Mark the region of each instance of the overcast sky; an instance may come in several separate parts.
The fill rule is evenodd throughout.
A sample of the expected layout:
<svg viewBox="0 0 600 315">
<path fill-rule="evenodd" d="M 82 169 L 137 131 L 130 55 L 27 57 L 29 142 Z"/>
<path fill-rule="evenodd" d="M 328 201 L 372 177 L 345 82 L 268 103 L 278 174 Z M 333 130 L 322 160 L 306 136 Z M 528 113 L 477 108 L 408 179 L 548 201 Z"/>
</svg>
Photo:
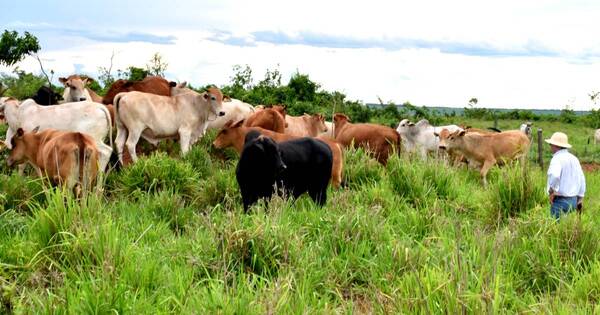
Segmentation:
<svg viewBox="0 0 600 315">
<path fill-rule="evenodd" d="M 257 81 L 263 78 L 265 70 L 277 68 L 284 74 L 284 84 L 295 71 L 307 74 L 326 89 L 343 91 L 349 98 L 369 102 L 377 102 L 377 98 L 398 103 L 409 101 L 416 105 L 439 106 L 465 106 L 470 98 L 477 97 L 481 107 L 542 108 L 562 109 L 567 105 L 575 109 L 591 109 L 592 105 L 588 93 L 600 90 L 600 1 L 563 0 L 443 1 L 312 1 L 257 0 L 253 1 L 178 1 L 132 1 L 114 0 L 92 1 L 1 1 L 0 22 L 1 29 L 29 31 L 40 39 L 45 67 L 54 70 L 58 76 L 79 73 L 95 76 L 100 66 L 108 66 L 111 54 L 115 52 L 114 69 L 124 69 L 131 64 L 142 68 L 155 52 L 161 53 L 169 64 L 167 78 L 174 80 L 186 80 L 195 85 L 208 84 L 223 85 L 229 83 L 233 64 L 250 65 Z M 37 73 L 39 68 L 35 59 L 29 58 L 18 64 L 23 69 Z"/>
</svg>

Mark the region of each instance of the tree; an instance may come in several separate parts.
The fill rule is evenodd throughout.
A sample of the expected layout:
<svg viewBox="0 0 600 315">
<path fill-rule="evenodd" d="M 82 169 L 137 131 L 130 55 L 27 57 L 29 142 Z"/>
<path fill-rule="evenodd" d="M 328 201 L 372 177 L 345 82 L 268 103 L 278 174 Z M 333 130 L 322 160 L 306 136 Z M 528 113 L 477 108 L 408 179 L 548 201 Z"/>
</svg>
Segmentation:
<svg viewBox="0 0 600 315">
<path fill-rule="evenodd" d="M 33 53 L 37 53 L 41 48 L 37 38 L 26 31 L 23 37 L 20 37 L 16 31 L 11 31 L 5 30 L 0 39 L 0 64 L 3 64 L 7 66 L 11 66 L 21 61 L 24 57 Z"/>
<path fill-rule="evenodd" d="M 147 77 L 150 73 L 145 69 L 139 68 L 134 66 L 130 66 L 127 71 L 126 76 L 130 81 L 140 81 Z"/>
<path fill-rule="evenodd" d="M 146 72 L 150 75 L 164 77 L 164 74 L 169 64 L 164 61 L 162 56 L 157 52 L 152 56 L 152 57 L 149 62 L 146 66 Z"/>
<path fill-rule="evenodd" d="M 468 104 L 471 108 L 477 105 L 478 101 L 478 99 L 476 98 L 471 98 L 468 103 Z"/>
<path fill-rule="evenodd" d="M 313 101 L 317 90 L 320 86 L 316 83 L 310 80 L 309 76 L 298 72 L 296 72 L 290 79 L 288 86 L 293 94 L 296 100 L 303 101 Z"/>
</svg>

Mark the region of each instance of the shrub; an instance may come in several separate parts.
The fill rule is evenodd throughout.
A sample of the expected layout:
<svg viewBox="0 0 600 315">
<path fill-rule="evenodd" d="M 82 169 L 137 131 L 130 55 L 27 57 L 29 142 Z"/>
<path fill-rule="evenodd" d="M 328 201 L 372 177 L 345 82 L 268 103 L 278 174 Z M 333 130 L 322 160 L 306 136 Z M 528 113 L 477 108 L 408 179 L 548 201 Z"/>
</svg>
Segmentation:
<svg viewBox="0 0 600 315">
<path fill-rule="evenodd" d="M 206 148 L 202 146 L 196 145 L 185 155 L 184 160 L 190 164 L 197 172 L 201 178 L 206 178 L 213 174 L 215 166 Z"/>
<path fill-rule="evenodd" d="M 108 181 L 109 186 L 112 185 L 118 194 L 130 194 L 136 191 L 154 193 L 166 190 L 183 195 L 186 199 L 191 199 L 197 194 L 199 186 L 199 176 L 197 171 L 188 163 L 168 157 L 165 153 L 157 153 L 147 157 L 142 157 L 134 164 L 124 168 L 120 173 L 111 175 Z"/>
</svg>

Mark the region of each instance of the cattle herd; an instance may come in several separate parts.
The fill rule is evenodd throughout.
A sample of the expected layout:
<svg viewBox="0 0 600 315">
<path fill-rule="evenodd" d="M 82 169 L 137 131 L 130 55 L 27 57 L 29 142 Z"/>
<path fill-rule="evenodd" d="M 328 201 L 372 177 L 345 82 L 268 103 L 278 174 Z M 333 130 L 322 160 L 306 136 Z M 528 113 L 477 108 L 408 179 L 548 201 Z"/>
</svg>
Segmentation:
<svg viewBox="0 0 600 315">
<path fill-rule="evenodd" d="M 43 87 L 35 97 L 21 101 L 8 97 L 0 98 L 0 112 L 9 126 L 3 143 L 10 151 L 7 164 L 18 165 L 20 174 L 26 164 L 33 166 L 39 176 L 48 178 L 53 185 L 63 185 L 78 195 L 94 186 L 98 174 L 107 170 L 111 155 L 116 154 L 121 164 L 135 163 L 137 156 L 136 145 L 141 137 L 154 145 L 165 139 L 177 139 L 183 155 L 211 128 L 219 131 L 212 145 L 217 148 L 232 147 L 241 155 L 235 172 L 245 211 L 258 200 L 276 194 L 297 197 L 306 192 L 319 205 L 325 204 L 329 182 L 336 188 L 341 185 L 344 164 L 343 149 L 349 147 L 360 147 L 385 166 L 390 156 L 401 151 L 414 152 L 424 159 L 435 157 L 448 157 L 451 165 L 463 163 L 480 170 L 482 181 L 486 185 L 486 174 L 492 166 L 525 157 L 529 149 L 531 124 L 526 124 L 519 130 L 501 132 L 477 129 L 457 125 L 433 126 L 425 119 L 414 123 L 404 118 L 395 129 L 377 124 L 355 123 L 343 113 L 334 113 L 332 122 L 327 122 L 322 114 L 307 114 L 297 117 L 288 115 L 283 105 L 255 106 L 224 96 L 218 88 L 212 87 L 200 93 L 186 87 L 185 83 L 170 82 L 160 77 L 151 76 L 137 82 L 117 80 L 102 98 L 86 86 L 94 80 L 85 76 L 73 75 L 59 80 L 64 86 L 63 103 L 57 105 L 58 97 Z"/>
</svg>

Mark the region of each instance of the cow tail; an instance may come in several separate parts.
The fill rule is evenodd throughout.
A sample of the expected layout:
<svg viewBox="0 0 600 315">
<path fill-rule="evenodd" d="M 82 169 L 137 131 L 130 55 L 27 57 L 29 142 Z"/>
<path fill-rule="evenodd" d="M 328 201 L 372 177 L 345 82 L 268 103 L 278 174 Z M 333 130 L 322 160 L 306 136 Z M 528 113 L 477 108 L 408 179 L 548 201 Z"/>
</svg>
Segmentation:
<svg viewBox="0 0 600 315">
<path fill-rule="evenodd" d="M 109 143 L 111 148 L 114 149 L 113 145 L 113 141 L 112 132 L 113 134 L 112 125 L 112 120 L 110 114 L 107 107 L 103 105 L 102 104 L 102 109 L 105 115 L 109 130 Z M 115 114 L 115 121 L 117 118 L 116 119 L 117 116 L 115 112 Z M 115 111 L 116 113 L 116 108 Z"/>
<path fill-rule="evenodd" d="M 396 132 L 397 138 L 395 146 L 396 146 L 396 151 L 399 157 L 401 154 L 401 145 L 402 139 L 399 133 Z"/>
</svg>

